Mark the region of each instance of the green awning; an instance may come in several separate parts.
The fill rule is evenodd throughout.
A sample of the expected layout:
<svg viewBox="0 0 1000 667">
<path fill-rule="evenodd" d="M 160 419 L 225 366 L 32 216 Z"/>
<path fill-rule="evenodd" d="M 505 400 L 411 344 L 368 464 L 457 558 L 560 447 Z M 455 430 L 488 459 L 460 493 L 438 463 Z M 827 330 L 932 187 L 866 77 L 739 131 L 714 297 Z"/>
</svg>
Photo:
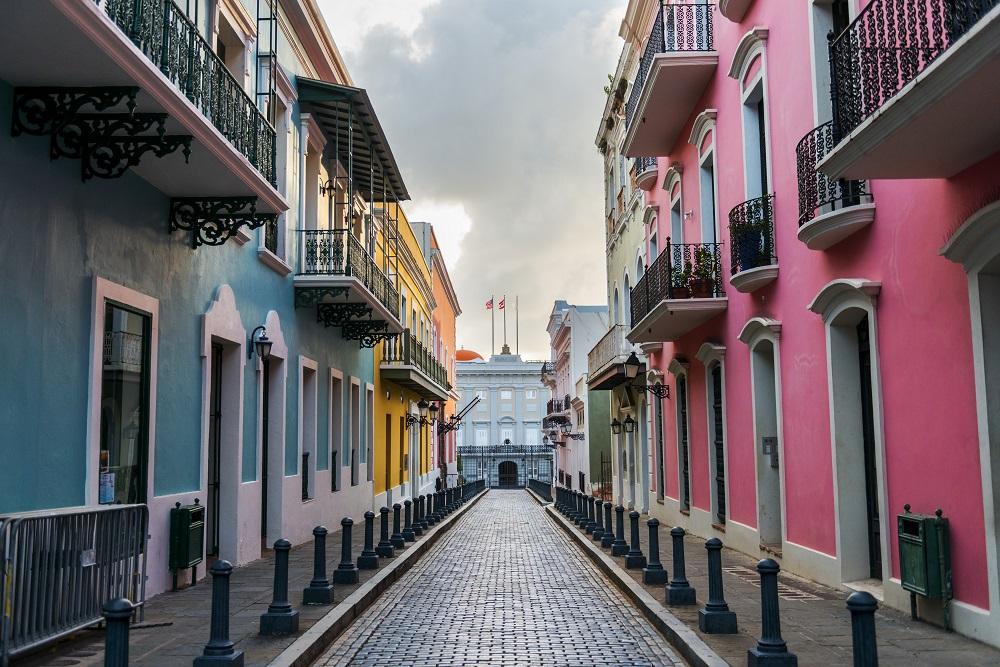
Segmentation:
<svg viewBox="0 0 1000 667">
<path fill-rule="evenodd" d="M 327 155 L 334 156 L 347 168 L 348 162 L 348 146 L 353 144 L 353 170 L 354 186 L 368 201 L 381 200 L 384 191 L 388 201 L 404 201 L 410 199 L 387 139 L 365 89 L 325 82 L 297 76 L 296 83 L 301 110 L 314 116 L 327 138 Z"/>
</svg>

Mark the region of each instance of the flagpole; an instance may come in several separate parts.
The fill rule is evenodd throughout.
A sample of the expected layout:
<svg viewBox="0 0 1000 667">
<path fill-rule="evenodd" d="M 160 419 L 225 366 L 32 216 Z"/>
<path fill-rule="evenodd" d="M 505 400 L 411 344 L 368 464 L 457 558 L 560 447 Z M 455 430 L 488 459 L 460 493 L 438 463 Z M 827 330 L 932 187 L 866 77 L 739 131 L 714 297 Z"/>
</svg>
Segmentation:
<svg viewBox="0 0 1000 667">
<path fill-rule="evenodd" d="M 494 297 L 495 296 L 491 295 L 490 305 L 491 317 L 491 355 L 495 355 L 495 308 Z"/>
<path fill-rule="evenodd" d="M 519 296 L 515 295 L 515 350 L 516 354 L 519 354 Z"/>
<path fill-rule="evenodd" d="M 503 306 L 503 325 L 504 343 L 504 347 L 508 346 L 507 345 L 507 340 L 506 317 L 506 305 L 505 301 L 506 297 L 505 294 L 502 300 Z"/>
</svg>

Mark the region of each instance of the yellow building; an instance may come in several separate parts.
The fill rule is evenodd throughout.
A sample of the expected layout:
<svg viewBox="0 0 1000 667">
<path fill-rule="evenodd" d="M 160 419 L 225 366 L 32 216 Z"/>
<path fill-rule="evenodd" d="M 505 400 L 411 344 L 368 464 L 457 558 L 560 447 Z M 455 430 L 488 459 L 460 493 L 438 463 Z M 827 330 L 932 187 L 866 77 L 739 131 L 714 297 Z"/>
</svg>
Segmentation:
<svg viewBox="0 0 1000 667">
<path fill-rule="evenodd" d="M 432 314 L 435 308 L 431 274 L 418 241 L 402 208 L 389 203 L 381 213 L 389 223 L 385 228 L 395 230 L 398 236 L 394 243 L 380 244 L 397 255 L 387 264 L 396 267 L 402 334 L 381 343 L 374 349 L 375 375 L 373 482 L 376 506 L 392 504 L 433 490 L 438 471 L 432 464 L 435 418 L 439 404 L 448 400 L 450 387 L 445 368 L 434 355 Z"/>
</svg>

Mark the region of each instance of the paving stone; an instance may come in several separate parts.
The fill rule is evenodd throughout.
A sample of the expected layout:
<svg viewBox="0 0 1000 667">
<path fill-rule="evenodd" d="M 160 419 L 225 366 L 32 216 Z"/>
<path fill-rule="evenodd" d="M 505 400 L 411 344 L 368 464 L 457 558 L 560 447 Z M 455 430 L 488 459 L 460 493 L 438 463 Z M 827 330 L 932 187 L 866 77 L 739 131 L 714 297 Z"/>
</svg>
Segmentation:
<svg viewBox="0 0 1000 667">
<path fill-rule="evenodd" d="M 684 665 L 660 634 L 641 615 L 567 539 L 525 492 L 493 490 L 465 515 L 433 548 L 328 649 L 316 664 L 325 666 L 412 665 L 421 667 L 467 665 L 599 665 L 603 666 Z"/>
</svg>

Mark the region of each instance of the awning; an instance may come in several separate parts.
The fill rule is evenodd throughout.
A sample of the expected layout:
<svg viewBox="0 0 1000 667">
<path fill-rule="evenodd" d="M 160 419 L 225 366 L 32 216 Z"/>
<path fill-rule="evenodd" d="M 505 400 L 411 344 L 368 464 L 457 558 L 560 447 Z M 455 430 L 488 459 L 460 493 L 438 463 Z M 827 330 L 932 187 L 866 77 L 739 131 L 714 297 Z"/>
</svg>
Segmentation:
<svg viewBox="0 0 1000 667">
<path fill-rule="evenodd" d="M 365 89 L 325 82 L 297 76 L 296 83 L 301 110 L 313 115 L 327 137 L 329 155 L 337 154 L 337 159 L 347 168 L 348 145 L 353 143 L 353 175 L 355 191 L 359 192 L 369 201 L 382 199 L 383 190 L 388 201 L 404 201 L 410 198 L 387 140 Z"/>
</svg>

